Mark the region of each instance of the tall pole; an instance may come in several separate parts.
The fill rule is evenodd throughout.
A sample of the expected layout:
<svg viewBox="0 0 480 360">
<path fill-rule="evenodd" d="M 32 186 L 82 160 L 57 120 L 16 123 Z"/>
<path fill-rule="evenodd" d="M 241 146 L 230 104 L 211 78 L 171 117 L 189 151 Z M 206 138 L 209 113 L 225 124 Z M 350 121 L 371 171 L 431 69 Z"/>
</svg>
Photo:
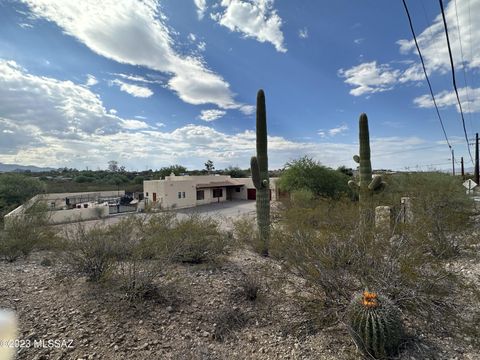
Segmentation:
<svg viewBox="0 0 480 360">
<path fill-rule="evenodd" d="M 464 166 L 464 160 L 462 156 L 461 158 L 461 172 L 462 178 L 464 181 L 465 177 Z"/>
<path fill-rule="evenodd" d="M 476 184 L 479 184 L 479 138 L 478 133 L 476 133 L 475 152 L 475 161 L 474 176 L 474 180 Z"/>
<path fill-rule="evenodd" d="M 455 167 L 454 156 L 454 152 L 453 148 L 451 149 L 452 155 L 452 173 L 454 177 L 455 175 Z"/>
</svg>

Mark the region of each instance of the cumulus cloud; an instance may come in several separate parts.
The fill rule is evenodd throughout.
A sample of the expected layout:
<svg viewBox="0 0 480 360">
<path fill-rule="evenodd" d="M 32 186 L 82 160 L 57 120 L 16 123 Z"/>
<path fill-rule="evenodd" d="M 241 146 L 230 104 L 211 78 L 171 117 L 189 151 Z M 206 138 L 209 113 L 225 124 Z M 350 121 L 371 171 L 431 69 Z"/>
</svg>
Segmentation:
<svg viewBox="0 0 480 360">
<path fill-rule="evenodd" d="M 135 97 L 147 98 L 153 95 L 153 91 L 152 91 L 147 87 L 137 85 L 128 83 L 125 82 L 117 79 L 116 79 L 112 81 L 112 83 L 118 86 L 119 86 L 120 90 L 129 94 Z"/>
<path fill-rule="evenodd" d="M 212 109 L 208 110 L 202 110 L 200 115 L 199 117 L 200 119 L 208 122 L 217 120 L 218 119 L 222 117 L 226 114 L 226 111 L 215 109 Z"/>
<path fill-rule="evenodd" d="M 260 42 L 269 42 L 274 45 L 278 52 L 286 52 L 287 50 L 284 44 L 284 36 L 281 30 L 282 20 L 273 6 L 274 0 L 258 0 L 254 1 L 236 0 L 222 0 L 220 5 L 226 9 L 223 13 L 215 13 L 210 16 L 221 25 L 226 27 L 232 31 L 241 33 L 246 37 L 253 38 Z"/>
<path fill-rule="evenodd" d="M 53 0 L 21 0 L 29 6 L 32 17 L 42 18 L 55 23 L 67 34 L 74 37 L 97 54 L 124 64 L 138 65 L 170 75 L 167 85 L 174 92 L 185 102 L 196 105 L 212 103 L 224 109 L 237 108 L 242 105 L 236 103 L 229 85 L 221 76 L 208 69 L 201 58 L 181 55 L 176 52 L 171 32 L 164 22 L 165 17 L 161 14 L 158 1 L 154 0 L 135 1 L 131 0 L 116 1 L 112 0 L 93 0 L 75 1 Z"/>
<path fill-rule="evenodd" d="M 206 0 L 194 0 L 194 3 L 197 9 L 197 14 L 199 19 L 201 20 L 204 16 L 207 7 L 206 3 Z"/>
<path fill-rule="evenodd" d="M 0 161 L 8 163 L 33 164 L 40 166 L 105 168 L 108 160 L 114 158 L 130 169 L 157 168 L 177 162 L 192 169 L 201 167 L 206 157 L 211 159 L 220 167 L 237 164 L 243 167 L 248 167 L 250 157 L 255 153 L 255 130 L 229 133 L 216 130 L 209 126 L 185 125 L 169 131 L 160 129 L 164 125 L 158 122 L 153 126 L 142 120 L 126 119 L 111 111 L 107 111 L 100 97 L 82 84 L 33 75 L 13 61 L 0 60 Z M 355 166 L 350 156 L 358 151 L 358 144 L 334 142 L 299 142 L 270 134 L 268 138 L 270 168 L 280 168 L 288 161 L 306 154 L 312 156 L 328 166 L 336 167 L 340 165 Z M 372 136 L 372 158 L 376 167 L 401 168 L 405 164 L 442 162 L 444 143 L 438 144 L 438 155 L 435 149 L 424 152 L 414 152 L 419 145 L 431 144 L 419 138 L 376 138 Z M 343 132 L 345 125 L 330 129 L 332 135 Z M 382 155 L 396 151 L 395 157 Z"/>
<path fill-rule="evenodd" d="M 480 88 L 463 87 L 458 89 L 459 95 L 461 102 L 462 109 L 464 113 L 473 113 L 480 112 Z M 447 107 L 456 106 L 458 112 L 460 112 L 455 92 L 453 91 L 443 91 L 435 95 L 436 104 L 440 107 Z M 414 99 L 414 104 L 421 108 L 433 108 L 434 105 L 430 94 L 426 94 Z"/>
<path fill-rule="evenodd" d="M 93 86 L 99 83 L 98 82 L 98 81 L 95 76 L 91 75 L 92 74 L 87 74 L 87 80 L 85 84 L 87 86 Z"/>
<path fill-rule="evenodd" d="M 41 129 L 46 133 L 61 137 L 75 137 L 82 133 L 110 133 L 119 127 L 114 115 L 107 113 L 98 95 L 90 91 L 87 87 L 75 84 L 70 81 L 62 81 L 51 78 L 35 76 L 29 73 L 13 61 L 7 61 L 0 59 L 0 116 L 13 122 L 17 125 L 26 125 Z"/>
<path fill-rule="evenodd" d="M 449 33 L 449 38 L 455 63 L 458 68 L 464 66 L 469 69 L 480 68 L 480 26 L 478 26 L 478 14 L 480 14 L 480 0 L 472 0 L 468 1 L 449 1 L 445 9 L 445 15 Z M 435 19 L 432 25 L 428 27 L 417 36 L 418 43 L 425 61 L 426 67 L 428 72 L 436 72 L 445 73 L 450 71 L 450 64 L 448 51 L 446 43 L 443 20 L 440 13 Z M 400 47 L 400 52 L 404 54 L 418 54 L 413 39 L 402 39 L 397 42 Z M 459 34 L 461 39 L 465 63 L 461 64 L 461 52 Z"/>
<path fill-rule="evenodd" d="M 354 87 L 350 92 L 351 95 L 357 96 L 390 90 L 396 83 L 401 73 L 399 70 L 392 69 L 388 64 L 379 64 L 375 61 L 367 63 L 363 63 L 346 70 L 340 69 L 338 73 L 339 76 L 345 78 L 346 83 Z"/>
</svg>

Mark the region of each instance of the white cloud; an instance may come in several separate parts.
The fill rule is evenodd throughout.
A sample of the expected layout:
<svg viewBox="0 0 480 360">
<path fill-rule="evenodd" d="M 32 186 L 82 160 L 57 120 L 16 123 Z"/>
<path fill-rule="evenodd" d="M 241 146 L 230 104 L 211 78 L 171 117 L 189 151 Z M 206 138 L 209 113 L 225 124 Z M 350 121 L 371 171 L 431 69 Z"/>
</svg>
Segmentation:
<svg viewBox="0 0 480 360">
<path fill-rule="evenodd" d="M 339 76 L 345 78 L 346 83 L 354 87 L 350 92 L 351 95 L 356 96 L 386 91 L 392 89 L 401 74 L 399 70 L 392 69 L 389 65 L 383 64 L 377 65 L 376 60 L 368 63 L 363 63 L 347 70 L 341 69 L 338 71 Z"/>
<path fill-rule="evenodd" d="M 229 134 L 214 129 L 208 126 L 186 125 L 171 131 L 159 130 L 164 124 L 157 122 L 154 127 L 141 120 L 121 118 L 106 109 L 99 96 L 83 85 L 30 74 L 15 62 L 0 60 L 0 162 L 25 164 L 32 163 L 41 166 L 89 168 L 105 168 L 109 159 L 115 158 L 129 169 L 157 168 L 179 162 L 191 169 L 203 167 L 204 159 L 212 159 L 218 168 L 236 164 L 244 168 L 248 167 L 250 157 L 255 153 L 255 131 L 251 130 Z M 375 168 L 402 168 L 408 165 L 440 163 L 448 157 L 443 143 L 428 142 L 419 138 L 376 138 L 372 136 L 372 160 Z M 358 144 L 334 142 L 330 141 L 321 143 L 292 141 L 283 137 L 270 134 L 268 138 L 270 168 L 280 168 L 288 161 L 306 154 L 312 156 L 328 166 L 336 167 L 340 165 L 355 166 L 351 157 L 358 152 Z M 428 151 L 417 152 L 417 147 L 436 146 Z M 340 126 L 329 130 L 334 135 L 344 130 Z"/>
<path fill-rule="evenodd" d="M 196 37 L 195 34 L 191 33 L 189 33 L 188 38 L 190 41 L 194 42 L 196 41 Z"/>
<path fill-rule="evenodd" d="M 215 109 L 212 109 L 208 110 L 202 110 L 200 115 L 199 117 L 200 119 L 208 122 L 217 120 L 218 119 L 222 117 L 226 114 L 226 111 Z"/>
<path fill-rule="evenodd" d="M 61 137 L 77 137 L 84 133 L 109 133 L 118 129 L 118 122 L 113 114 L 108 114 L 99 97 L 84 86 L 75 84 L 70 81 L 62 81 L 51 78 L 32 75 L 13 61 L 7 61 L 0 59 L 0 116 L 14 123 L 19 126 L 26 125 L 34 127 L 36 133 L 40 128 L 42 132 Z"/>
<path fill-rule="evenodd" d="M 317 132 L 320 137 L 324 138 L 328 136 L 329 137 L 333 137 L 340 134 L 345 132 L 349 129 L 347 125 L 345 123 L 334 128 L 328 129 L 330 130 L 325 130 L 321 129 Z"/>
<path fill-rule="evenodd" d="M 475 113 L 480 112 L 480 88 L 464 88 L 458 88 L 459 95 L 461 102 L 462 109 L 464 113 Z M 456 95 L 454 91 L 443 91 L 435 95 L 436 104 L 440 107 L 445 107 L 456 106 L 458 112 L 460 112 L 457 101 Z M 421 108 L 433 108 L 434 106 L 432 99 L 430 94 L 426 94 L 421 96 L 414 99 L 414 104 Z"/>
<path fill-rule="evenodd" d="M 206 50 L 206 43 L 202 41 L 200 41 L 197 46 L 197 48 L 198 50 L 203 52 L 204 51 Z"/>
<path fill-rule="evenodd" d="M 304 39 L 308 38 L 309 34 L 308 35 L 308 30 L 307 28 L 303 28 L 298 31 L 298 35 L 300 39 Z"/>
<path fill-rule="evenodd" d="M 91 75 L 92 74 L 87 74 L 87 80 L 85 84 L 87 86 L 92 86 L 98 84 L 98 81 L 95 76 Z"/>
<path fill-rule="evenodd" d="M 137 82 L 147 83 L 152 84 L 156 83 L 158 84 L 162 84 L 162 81 L 148 79 L 142 76 L 138 75 L 129 74 L 117 73 L 112 73 L 110 74 L 121 78 L 127 80 Z"/>
<path fill-rule="evenodd" d="M 355 39 L 354 42 L 354 43 L 358 45 L 364 42 L 365 39 L 363 38 L 357 38 L 359 39 Z"/>
<path fill-rule="evenodd" d="M 112 83 L 118 86 L 119 86 L 120 90 L 125 92 L 135 97 L 147 98 L 153 95 L 153 91 L 151 90 L 147 87 L 130 84 L 117 79 L 116 79 L 112 81 Z"/>
<path fill-rule="evenodd" d="M 257 0 L 253 1 L 237 0 L 222 0 L 221 5 L 226 10 L 222 13 L 212 14 L 212 18 L 221 25 L 226 27 L 232 31 L 240 32 L 246 37 L 254 38 L 260 42 L 269 42 L 274 45 L 277 51 L 282 52 L 286 52 L 287 50 L 284 44 L 284 37 L 281 30 L 282 20 L 273 7 L 273 0 Z"/>
<path fill-rule="evenodd" d="M 197 14 L 199 19 L 201 20 L 204 16 L 207 7 L 206 2 L 206 0 L 194 0 L 195 5 L 197 8 Z"/>
<path fill-rule="evenodd" d="M 459 29 L 461 38 L 465 64 L 468 69 L 480 68 L 480 28 L 478 20 L 478 14 L 480 14 L 480 0 L 470 0 L 468 1 L 449 1 L 445 9 L 445 14 L 454 61 L 457 68 L 462 68 L 460 53 Z M 418 43 L 425 61 L 426 67 L 429 73 L 436 71 L 443 73 L 450 72 L 450 64 L 448 50 L 446 42 L 443 20 L 441 14 L 439 13 L 432 24 L 417 36 Z M 417 51 L 413 39 L 405 40 L 404 39 L 397 42 L 400 47 L 400 52 L 404 54 L 413 54 L 417 57 Z M 458 13 L 458 23 L 457 20 L 456 9 Z"/>
<path fill-rule="evenodd" d="M 256 109 L 256 107 L 252 105 L 242 105 L 239 109 L 243 114 L 247 115 L 251 115 L 255 113 Z"/>
<path fill-rule="evenodd" d="M 228 83 L 219 75 L 208 69 L 202 59 L 191 56 L 184 56 L 177 53 L 171 32 L 164 23 L 164 17 L 160 11 L 157 0 L 146 0 L 142 1 L 126 0 L 119 1 L 111 0 L 91 0 L 75 1 L 53 0 L 21 0 L 29 6 L 32 16 L 45 19 L 53 22 L 63 29 L 64 33 L 74 37 L 97 54 L 121 63 L 142 66 L 168 74 L 170 78 L 167 85 L 173 91 L 185 102 L 197 105 L 211 103 L 225 109 L 242 106 L 234 101 L 232 92 Z"/>
</svg>

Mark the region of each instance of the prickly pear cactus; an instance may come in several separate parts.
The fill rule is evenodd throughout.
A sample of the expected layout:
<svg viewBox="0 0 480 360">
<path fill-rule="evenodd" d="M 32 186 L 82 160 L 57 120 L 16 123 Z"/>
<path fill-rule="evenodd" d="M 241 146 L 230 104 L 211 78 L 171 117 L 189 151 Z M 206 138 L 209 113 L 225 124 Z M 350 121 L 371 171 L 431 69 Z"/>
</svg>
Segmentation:
<svg viewBox="0 0 480 360">
<path fill-rule="evenodd" d="M 257 155 L 251 158 L 251 166 L 252 180 L 256 189 L 256 202 L 257 222 L 260 238 L 263 245 L 262 254 L 268 257 L 268 250 L 270 226 L 270 195 L 268 170 L 267 137 L 266 111 L 264 90 L 259 90 L 257 94 L 256 130 L 256 149 Z"/>
<path fill-rule="evenodd" d="M 388 359 L 397 353 L 403 336 L 403 328 L 399 309 L 387 298 L 381 295 L 367 291 L 355 295 L 348 308 L 347 313 L 349 324 L 349 331 L 359 349 L 368 357 L 372 357 L 376 359 Z"/>
<path fill-rule="evenodd" d="M 369 130 L 368 125 L 368 119 L 366 113 L 361 113 L 359 120 L 359 146 L 360 155 L 356 155 L 352 158 L 359 164 L 359 182 L 357 183 L 351 179 L 348 183 L 349 187 L 358 192 L 359 197 L 361 224 L 369 229 L 373 225 L 374 217 L 371 199 L 374 194 L 383 190 L 387 184 L 382 181 L 381 176 L 376 176 L 372 178 L 372 168 L 370 158 Z"/>
</svg>

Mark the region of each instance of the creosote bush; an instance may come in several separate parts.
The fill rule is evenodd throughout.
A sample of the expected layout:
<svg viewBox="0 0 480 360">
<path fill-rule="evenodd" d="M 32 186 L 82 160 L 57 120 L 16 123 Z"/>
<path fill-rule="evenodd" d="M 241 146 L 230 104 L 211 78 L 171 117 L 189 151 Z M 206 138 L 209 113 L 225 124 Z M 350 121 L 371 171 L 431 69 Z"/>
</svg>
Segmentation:
<svg viewBox="0 0 480 360">
<path fill-rule="evenodd" d="M 197 264 L 207 262 L 214 262 L 227 252 L 228 247 L 227 236 L 220 231 L 218 223 L 212 218 L 199 215 L 194 213 L 184 218 L 176 220 L 173 228 L 170 234 L 170 238 L 167 242 L 173 254 L 173 260 L 179 262 Z"/>
<path fill-rule="evenodd" d="M 352 295 L 360 289 L 371 288 L 383 294 L 401 309 L 411 324 L 415 324 L 415 331 L 441 332 L 459 336 L 472 327 L 471 318 L 462 313 L 469 303 L 478 303 L 480 299 L 464 278 L 447 267 L 445 261 L 445 252 L 438 251 L 438 247 L 444 247 L 434 231 L 438 218 L 446 220 L 438 231 L 449 240 L 452 233 L 468 226 L 467 218 L 471 205 L 456 197 L 448 196 L 438 199 L 433 192 L 448 193 L 451 185 L 440 180 L 436 189 L 426 193 L 416 190 L 414 183 L 410 191 L 420 210 L 414 207 L 414 215 L 419 223 L 409 226 L 397 224 L 391 236 L 378 236 L 372 228 L 360 233 L 357 203 L 346 200 L 333 200 L 319 199 L 312 207 L 299 207 L 291 203 L 284 207 L 280 221 L 272 233 L 271 254 L 282 262 L 288 270 L 305 279 L 310 296 L 303 299 L 305 305 L 318 325 L 327 326 L 344 321 L 343 317 Z M 381 195 L 383 199 L 396 197 L 401 200 L 396 187 Z M 440 204 L 441 199 L 445 203 L 435 212 L 431 204 Z M 458 239 L 458 247 L 465 249 L 465 245 Z M 394 208 L 398 216 L 398 208 Z"/>
<path fill-rule="evenodd" d="M 55 246 L 56 237 L 53 232 L 48 228 L 47 223 L 48 218 L 46 208 L 43 204 L 35 203 L 23 214 L 9 219 L 5 227 L 5 230 L 0 233 L 0 255 L 5 260 L 11 262 L 15 261 L 20 257 L 26 257 L 35 249 L 49 249 Z"/>
</svg>

